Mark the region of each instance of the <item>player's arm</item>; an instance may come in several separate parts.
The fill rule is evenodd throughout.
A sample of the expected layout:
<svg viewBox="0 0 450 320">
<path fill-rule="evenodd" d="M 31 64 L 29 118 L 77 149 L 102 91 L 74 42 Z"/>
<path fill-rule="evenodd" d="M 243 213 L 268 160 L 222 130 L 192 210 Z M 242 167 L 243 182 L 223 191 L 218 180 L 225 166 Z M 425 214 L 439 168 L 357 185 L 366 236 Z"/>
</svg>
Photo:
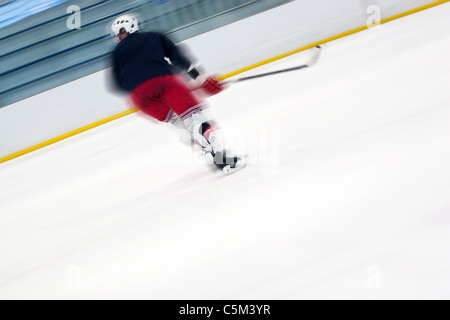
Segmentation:
<svg viewBox="0 0 450 320">
<path fill-rule="evenodd" d="M 167 56 L 173 64 L 183 71 L 191 78 L 196 82 L 193 86 L 201 88 L 205 91 L 211 95 L 216 94 L 222 91 L 223 87 L 215 78 L 204 73 L 202 69 L 195 66 L 186 56 L 182 50 L 177 46 L 166 36 L 161 34 L 161 39 Z"/>
<path fill-rule="evenodd" d="M 173 65 L 177 67 L 182 71 L 187 73 L 187 72 L 191 71 L 193 65 L 190 59 L 186 57 L 186 56 L 179 47 L 174 44 L 168 37 L 163 34 L 160 34 L 161 42 L 163 46 L 166 57 L 170 60 Z"/>
</svg>

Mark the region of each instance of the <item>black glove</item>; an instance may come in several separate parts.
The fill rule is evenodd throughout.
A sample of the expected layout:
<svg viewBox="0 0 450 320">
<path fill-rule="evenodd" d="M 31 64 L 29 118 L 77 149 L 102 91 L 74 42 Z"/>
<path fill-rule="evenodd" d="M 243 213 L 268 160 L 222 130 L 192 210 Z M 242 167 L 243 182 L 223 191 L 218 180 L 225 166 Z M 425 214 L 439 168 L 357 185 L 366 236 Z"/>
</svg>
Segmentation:
<svg viewBox="0 0 450 320">
<path fill-rule="evenodd" d="M 195 67 L 191 69 L 186 73 L 191 77 L 194 81 L 200 74 L 200 73 Z"/>
</svg>

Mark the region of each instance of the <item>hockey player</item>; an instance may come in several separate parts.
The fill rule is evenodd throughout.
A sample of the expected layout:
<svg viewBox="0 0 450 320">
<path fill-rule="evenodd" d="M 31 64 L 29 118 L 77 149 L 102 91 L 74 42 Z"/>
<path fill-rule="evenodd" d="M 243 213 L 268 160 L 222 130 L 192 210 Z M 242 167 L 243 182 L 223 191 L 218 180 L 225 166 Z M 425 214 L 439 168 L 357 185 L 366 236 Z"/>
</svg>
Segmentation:
<svg viewBox="0 0 450 320">
<path fill-rule="evenodd" d="M 243 166 L 243 160 L 238 157 L 227 157 L 224 148 L 220 132 L 211 120 L 204 114 L 205 103 L 198 100 L 180 77 L 179 72 L 184 72 L 194 80 L 202 78 L 200 72 L 176 45 L 163 34 L 155 32 L 139 32 L 138 19 L 131 15 L 124 15 L 117 18 L 111 26 L 114 35 L 119 42 L 113 52 L 113 77 L 117 86 L 129 93 L 132 101 L 142 112 L 161 122 L 167 122 L 184 129 L 188 130 L 193 140 L 201 145 L 203 150 L 219 169 L 228 173 Z M 212 77 L 204 77 L 207 79 L 201 83 L 199 88 L 212 95 L 218 93 L 223 90 L 222 85 Z M 170 65 L 165 58 L 170 59 Z"/>
</svg>

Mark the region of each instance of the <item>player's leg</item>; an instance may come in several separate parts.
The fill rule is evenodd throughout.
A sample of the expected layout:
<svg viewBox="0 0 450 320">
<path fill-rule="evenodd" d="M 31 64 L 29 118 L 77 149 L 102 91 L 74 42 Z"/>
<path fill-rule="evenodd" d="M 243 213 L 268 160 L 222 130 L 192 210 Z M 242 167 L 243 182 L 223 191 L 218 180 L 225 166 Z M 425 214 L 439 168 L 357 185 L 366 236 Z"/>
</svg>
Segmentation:
<svg viewBox="0 0 450 320">
<path fill-rule="evenodd" d="M 135 89 L 130 95 L 131 99 L 136 107 L 145 114 L 161 122 L 169 122 L 172 118 L 175 112 L 169 108 L 169 106 L 160 99 L 160 93 L 163 88 L 162 84 L 159 78 L 155 78 L 146 82 Z"/>
<path fill-rule="evenodd" d="M 221 151 L 223 148 L 222 138 L 219 133 L 212 133 L 216 128 L 211 118 L 203 112 L 207 105 L 195 97 L 182 81 L 177 76 L 166 76 L 165 79 L 165 92 L 161 97 L 162 101 L 168 105 L 175 113 L 171 122 L 178 127 L 184 126 L 191 134 L 193 139 L 201 145 L 205 151 L 210 151 L 214 150 Z"/>
<path fill-rule="evenodd" d="M 192 142 L 196 143 L 201 146 L 204 152 L 214 154 L 219 153 L 223 153 L 224 147 L 224 139 L 221 131 L 212 118 L 204 111 L 198 111 L 190 115 L 181 119 L 179 115 L 174 114 L 169 122 L 179 129 L 183 129 L 189 132 Z"/>
<path fill-rule="evenodd" d="M 179 116 L 175 120 L 175 124 L 179 126 L 182 122 L 184 126 L 191 134 L 193 139 L 202 146 L 205 153 L 210 153 L 216 166 L 221 169 L 234 168 L 237 166 L 237 162 L 242 160 L 237 157 L 227 157 L 224 145 L 224 140 L 222 132 L 214 121 L 204 110 L 206 106 L 205 102 L 200 102 L 184 84 L 181 80 L 170 76 L 165 78 L 168 81 L 166 94 L 161 99 Z"/>
</svg>

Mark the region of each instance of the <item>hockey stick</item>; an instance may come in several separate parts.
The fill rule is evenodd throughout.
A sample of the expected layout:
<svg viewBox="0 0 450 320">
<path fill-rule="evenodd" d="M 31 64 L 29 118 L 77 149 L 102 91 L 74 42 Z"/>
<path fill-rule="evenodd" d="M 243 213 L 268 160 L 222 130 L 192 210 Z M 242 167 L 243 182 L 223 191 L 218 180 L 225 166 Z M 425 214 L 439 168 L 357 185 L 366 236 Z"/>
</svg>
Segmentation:
<svg viewBox="0 0 450 320">
<path fill-rule="evenodd" d="M 263 77 L 273 75 L 302 69 L 311 67 L 316 64 L 320 56 L 322 47 L 318 46 L 314 48 L 313 54 L 310 60 L 307 64 L 289 68 L 260 74 L 255 75 L 236 79 L 225 82 L 222 83 L 227 84 L 228 84 L 245 81 L 249 80 Z"/>
</svg>

